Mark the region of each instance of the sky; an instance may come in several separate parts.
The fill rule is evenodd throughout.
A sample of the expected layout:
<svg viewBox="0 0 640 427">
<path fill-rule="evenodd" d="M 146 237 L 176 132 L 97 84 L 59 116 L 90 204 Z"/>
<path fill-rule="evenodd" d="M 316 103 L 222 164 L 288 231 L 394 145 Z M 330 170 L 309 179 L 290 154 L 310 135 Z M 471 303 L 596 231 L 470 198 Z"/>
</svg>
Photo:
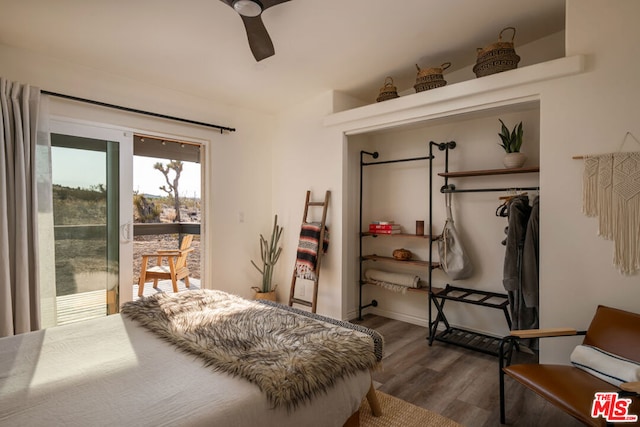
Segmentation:
<svg viewBox="0 0 640 427">
<path fill-rule="evenodd" d="M 167 194 L 158 188 L 166 183 L 165 178 L 161 172 L 152 167 L 157 161 L 167 165 L 170 160 L 147 157 L 134 156 L 133 175 L 133 191 L 140 193 L 163 196 Z M 183 164 L 183 170 L 180 177 L 179 186 L 180 197 L 200 198 L 201 192 L 201 187 L 200 164 L 185 161 Z M 173 177 L 173 172 L 171 172 L 169 177 Z"/>
<path fill-rule="evenodd" d="M 106 154 L 103 152 L 56 147 L 52 147 L 52 178 L 54 184 L 75 188 L 88 188 L 106 184 Z M 167 194 L 158 188 L 166 183 L 165 178 L 161 172 L 152 167 L 157 161 L 167 165 L 170 160 L 148 157 L 134 156 L 133 167 L 133 192 L 162 196 Z M 180 178 L 179 185 L 180 197 L 200 198 L 201 188 L 200 164 L 189 162 L 183 162 L 183 171 Z"/>
</svg>

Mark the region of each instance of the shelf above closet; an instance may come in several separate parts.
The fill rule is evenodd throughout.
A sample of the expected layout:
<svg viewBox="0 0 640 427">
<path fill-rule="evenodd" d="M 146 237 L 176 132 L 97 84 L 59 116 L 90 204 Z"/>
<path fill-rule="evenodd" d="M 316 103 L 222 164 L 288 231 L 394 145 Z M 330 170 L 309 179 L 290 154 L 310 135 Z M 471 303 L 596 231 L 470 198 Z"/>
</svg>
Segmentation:
<svg viewBox="0 0 640 427">
<path fill-rule="evenodd" d="M 388 127 L 390 122 L 394 125 L 416 119 L 425 120 L 436 119 L 462 112 L 485 110 L 488 105 L 485 99 L 481 102 L 476 102 L 478 95 L 489 95 L 485 98 L 494 99 L 493 94 L 511 88 L 524 88 L 515 96 L 507 100 L 500 98 L 491 107 L 500 106 L 510 110 L 513 104 L 522 102 L 522 92 L 531 93 L 530 87 L 532 83 L 555 79 L 584 72 L 586 60 L 585 54 L 556 59 L 515 69 L 492 75 L 449 84 L 437 89 L 411 94 L 387 101 L 362 106 L 334 113 L 325 117 L 324 126 L 342 126 L 348 134 L 356 134 Z M 401 111 L 403 119 L 396 118 Z M 448 109 L 452 102 L 455 108 Z"/>
<path fill-rule="evenodd" d="M 540 171 L 539 166 L 530 166 L 532 167 L 514 168 L 504 168 L 498 169 L 478 170 L 466 171 L 450 172 L 446 172 L 438 173 L 439 176 L 449 178 L 460 178 L 464 177 L 485 176 L 500 175 L 513 174 L 532 173 L 536 173 Z"/>
</svg>

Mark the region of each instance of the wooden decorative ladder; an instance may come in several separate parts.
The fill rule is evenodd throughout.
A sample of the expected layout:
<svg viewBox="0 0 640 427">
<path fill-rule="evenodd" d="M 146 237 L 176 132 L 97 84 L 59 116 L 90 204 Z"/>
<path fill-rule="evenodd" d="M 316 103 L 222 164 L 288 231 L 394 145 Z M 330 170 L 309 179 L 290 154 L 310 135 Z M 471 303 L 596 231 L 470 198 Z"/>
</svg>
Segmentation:
<svg viewBox="0 0 640 427">
<path fill-rule="evenodd" d="M 294 303 L 310 307 L 312 313 L 316 313 L 318 288 L 318 283 L 320 274 L 320 270 L 323 253 L 323 248 L 325 237 L 325 228 L 327 212 L 329 203 L 330 191 L 326 190 L 324 201 L 318 202 L 310 202 L 311 192 L 309 191 L 306 192 L 306 197 L 302 225 L 309 224 L 308 219 L 309 207 L 322 207 L 323 209 L 320 224 L 320 235 L 318 241 L 318 248 L 315 269 L 315 275 L 312 299 L 311 301 L 301 299 L 294 297 L 295 293 L 296 283 L 298 278 L 296 272 L 297 259 L 293 270 L 289 301 L 289 306 L 292 306 Z"/>
</svg>

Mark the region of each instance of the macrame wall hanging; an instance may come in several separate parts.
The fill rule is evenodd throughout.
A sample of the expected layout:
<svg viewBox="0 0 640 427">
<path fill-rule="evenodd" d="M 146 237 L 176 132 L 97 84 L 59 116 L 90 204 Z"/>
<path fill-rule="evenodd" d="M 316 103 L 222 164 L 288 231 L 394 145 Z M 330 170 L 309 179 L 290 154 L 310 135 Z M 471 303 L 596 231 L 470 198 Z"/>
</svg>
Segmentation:
<svg viewBox="0 0 640 427">
<path fill-rule="evenodd" d="M 583 190 L 583 211 L 588 217 L 598 217 L 598 236 L 614 241 L 614 252 L 613 263 L 622 273 L 630 274 L 640 270 L 640 152 L 617 152 L 607 154 L 578 156 L 584 159 Z M 639 143 L 638 139 L 628 131 L 622 143 L 623 144 L 629 136 Z"/>
</svg>

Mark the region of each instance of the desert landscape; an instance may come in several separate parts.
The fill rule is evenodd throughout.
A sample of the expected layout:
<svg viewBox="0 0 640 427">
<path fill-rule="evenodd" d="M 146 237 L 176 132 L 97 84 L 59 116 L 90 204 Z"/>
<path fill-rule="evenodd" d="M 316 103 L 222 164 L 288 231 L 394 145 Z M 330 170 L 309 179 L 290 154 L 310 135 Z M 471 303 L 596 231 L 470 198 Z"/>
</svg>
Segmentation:
<svg viewBox="0 0 640 427">
<path fill-rule="evenodd" d="M 107 279 L 106 271 L 117 271 L 108 266 L 106 239 L 106 190 L 100 187 L 85 189 L 54 185 L 53 191 L 56 267 L 56 287 L 58 296 L 103 289 L 107 288 Z M 154 253 L 159 249 L 178 249 L 179 234 L 165 234 L 167 235 L 135 236 L 133 244 L 133 278 L 132 285 L 138 281 L 142 254 Z M 171 201 L 166 198 L 154 197 L 152 201 L 159 215 L 153 222 L 162 223 L 172 223 L 177 216 Z M 183 222 L 200 223 L 200 204 L 198 199 L 181 199 L 180 214 Z M 193 278 L 200 279 L 200 236 L 196 235 L 191 245 L 196 249 L 189 254 L 187 262 Z M 136 215 L 134 223 L 140 222 Z"/>
</svg>

